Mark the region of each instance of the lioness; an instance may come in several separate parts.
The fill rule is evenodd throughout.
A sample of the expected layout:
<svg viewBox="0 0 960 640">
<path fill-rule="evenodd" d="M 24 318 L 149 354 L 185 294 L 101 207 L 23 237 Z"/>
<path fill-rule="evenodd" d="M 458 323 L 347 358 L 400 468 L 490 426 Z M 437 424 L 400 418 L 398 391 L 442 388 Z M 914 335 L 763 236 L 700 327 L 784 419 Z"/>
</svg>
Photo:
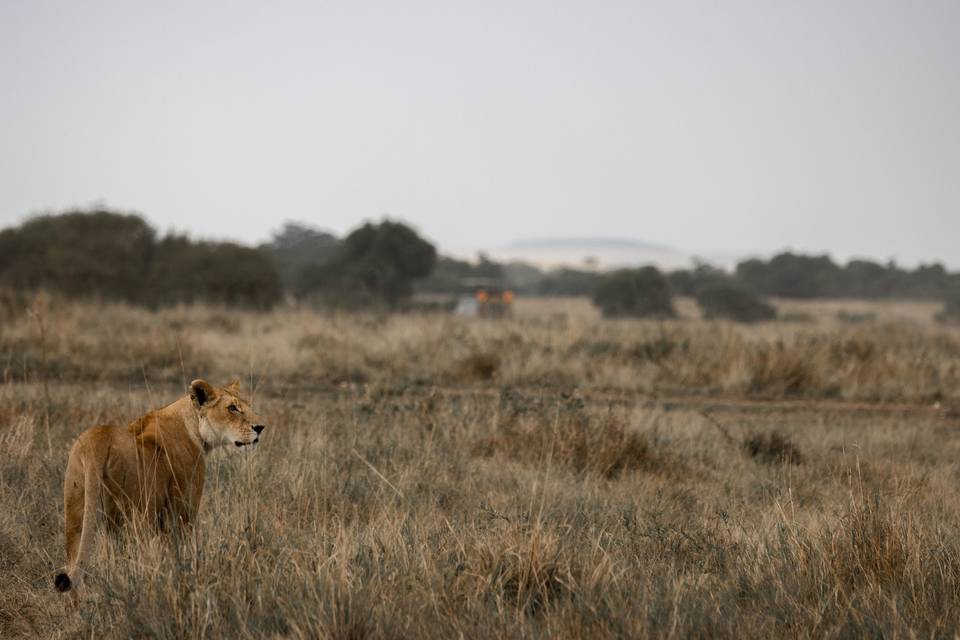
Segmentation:
<svg viewBox="0 0 960 640">
<path fill-rule="evenodd" d="M 200 378 L 191 383 L 188 395 L 165 407 L 153 411 L 131 422 L 126 429 L 114 426 L 96 426 L 82 433 L 71 448 L 64 481 L 64 501 L 66 564 L 64 571 L 56 575 L 54 583 L 57 590 L 65 592 L 81 582 L 83 566 L 92 553 L 94 536 L 100 514 L 112 528 L 132 517 L 142 517 L 146 525 L 162 529 L 185 530 L 195 518 L 203 490 L 205 455 L 216 447 L 225 445 L 237 450 L 257 443 L 264 426 L 239 394 L 239 380 L 224 388 L 216 388 Z"/>
</svg>

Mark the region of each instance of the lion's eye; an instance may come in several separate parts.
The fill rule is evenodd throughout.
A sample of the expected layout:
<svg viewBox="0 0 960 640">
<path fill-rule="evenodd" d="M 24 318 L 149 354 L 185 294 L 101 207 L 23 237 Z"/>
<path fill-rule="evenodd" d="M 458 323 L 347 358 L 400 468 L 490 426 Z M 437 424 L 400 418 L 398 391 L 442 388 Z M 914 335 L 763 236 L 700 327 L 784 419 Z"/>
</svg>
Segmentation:
<svg viewBox="0 0 960 640">
<path fill-rule="evenodd" d="M 240 410 L 237 405 L 233 404 L 232 404 L 228 406 L 228 410 L 229 410 L 236 413 L 240 413 Z"/>
</svg>

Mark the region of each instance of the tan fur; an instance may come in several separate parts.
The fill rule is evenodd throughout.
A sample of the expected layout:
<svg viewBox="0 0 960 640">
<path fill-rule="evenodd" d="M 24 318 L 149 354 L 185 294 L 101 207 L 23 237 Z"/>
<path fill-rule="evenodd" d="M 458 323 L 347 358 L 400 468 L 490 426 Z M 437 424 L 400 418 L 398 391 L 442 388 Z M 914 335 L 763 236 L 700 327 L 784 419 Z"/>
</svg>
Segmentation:
<svg viewBox="0 0 960 640">
<path fill-rule="evenodd" d="M 82 433 L 71 448 L 64 481 L 64 499 L 66 567 L 55 579 L 57 589 L 64 592 L 81 582 L 84 565 L 91 557 L 97 525 L 101 521 L 112 528 L 137 517 L 148 527 L 177 532 L 187 530 L 195 519 L 202 495 L 206 454 L 222 445 L 238 451 L 256 444 L 263 426 L 246 401 L 240 397 L 238 380 L 224 388 L 215 388 L 203 380 L 195 380 L 190 387 L 190 394 L 165 407 L 153 411 L 131 422 L 126 429 L 114 426 L 96 426 Z"/>
</svg>

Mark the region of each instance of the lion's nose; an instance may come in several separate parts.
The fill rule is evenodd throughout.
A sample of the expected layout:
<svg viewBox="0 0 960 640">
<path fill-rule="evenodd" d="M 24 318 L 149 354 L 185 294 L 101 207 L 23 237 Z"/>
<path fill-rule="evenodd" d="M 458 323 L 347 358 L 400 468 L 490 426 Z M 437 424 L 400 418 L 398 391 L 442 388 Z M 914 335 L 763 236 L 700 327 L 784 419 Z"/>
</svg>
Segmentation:
<svg viewBox="0 0 960 640">
<path fill-rule="evenodd" d="M 263 425 L 254 425 L 252 428 L 256 434 L 259 434 L 264 430 L 265 426 Z"/>
</svg>

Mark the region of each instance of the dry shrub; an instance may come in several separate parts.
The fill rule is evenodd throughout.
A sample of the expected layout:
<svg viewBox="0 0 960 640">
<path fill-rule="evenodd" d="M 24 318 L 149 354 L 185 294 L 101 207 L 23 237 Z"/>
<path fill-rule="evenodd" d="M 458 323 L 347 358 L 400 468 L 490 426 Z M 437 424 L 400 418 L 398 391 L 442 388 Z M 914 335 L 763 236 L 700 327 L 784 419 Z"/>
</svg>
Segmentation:
<svg viewBox="0 0 960 640">
<path fill-rule="evenodd" d="M 588 472 L 597 474 L 609 479 L 618 477 L 622 472 L 633 470 L 666 471 L 669 464 L 662 454 L 654 450 L 648 440 L 641 434 L 628 430 L 625 424 L 617 420 L 606 422 L 572 418 L 566 418 L 557 421 L 555 430 L 551 437 L 552 455 L 554 459 L 578 472 Z"/>
<path fill-rule="evenodd" d="M 467 559 L 467 575 L 480 582 L 480 588 L 508 606 L 527 615 L 535 615 L 542 612 L 547 605 L 563 595 L 571 582 L 569 560 L 558 536 L 553 531 L 545 531 L 539 524 L 531 527 L 516 527 L 507 535 L 491 543 L 479 545 Z"/>
<path fill-rule="evenodd" d="M 169 319 L 167 323 L 170 328 L 176 331 L 187 329 L 203 328 L 227 335 L 238 335 L 242 327 L 242 315 L 233 310 L 213 307 L 208 309 L 199 309 L 195 310 L 184 308 L 177 309 L 172 312 L 174 316 Z"/>
<path fill-rule="evenodd" d="M 636 341 L 631 344 L 605 339 L 596 340 L 588 339 L 582 339 L 575 342 L 568 348 L 568 352 L 575 355 L 582 353 L 597 359 L 609 359 L 617 361 L 638 364 L 646 362 L 653 363 L 660 363 L 668 360 L 671 356 L 685 353 L 689 347 L 689 340 L 666 333 L 649 339 Z"/>
<path fill-rule="evenodd" d="M 878 356 L 880 351 L 878 343 L 858 336 L 844 337 L 830 341 L 828 349 L 830 360 L 837 365 L 849 365 L 854 363 L 859 365 L 868 364 Z"/>
<path fill-rule="evenodd" d="M 564 593 L 563 569 L 561 556 L 562 548 L 556 537 L 536 529 L 512 544 L 497 548 L 488 548 L 482 557 L 483 573 L 489 582 L 489 588 L 497 594 L 501 594 L 506 603 L 527 614 L 540 613 L 548 603 Z"/>
<path fill-rule="evenodd" d="M 810 395 L 825 387 L 821 373 L 808 350 L 798 346 L 788 347 L 781 343 L 770 346 L 764 345 L 755 347 L 748 352 L 748 364 L 750 374 L 747 392 L 753 394 L 758 394 L 776 397 Z"/>
<path fill-rule="evenodd" d="M 767 464 L 800 464 L 803 459 L 801 452 L 791 438 L 777 431 L 766 433 L 756 433 L 746 437 L 742 443 L 743 450 L 749 457 Z"/>
<path fill-rule="evenodd" d="M 331 360 L 321 364 L 322 368 L 322 377 L 321 379 L 331 384 L 341 385 L 364 384 L 371 380 L 371 373 L 366 366 L 351 363 L 340 360 Z"/>
<path fill-rule="evenodd" d="M 884 500 L 877 491 L 872 497 L 861 496 L 851 501 L 842 518 L 843 527 L 829 533 L 831 567 L 841 582 L 849 588 L 859 587 L 866 583 L 885 585 L 902 581 L 910 572 L 910 564 L 920 541 L 913 536 L 912 523 Z"/>
<path fill-rule="evenodd" d="M 332 640 L 365 640 L 384 635 L 378 634 L 374 622 L 374 605 L 371 597 L 366 591 L 348 588 L 338 580 L 328 579 L 322 583 L 323 595 L 317 598 L 322 605 L 315 612 L 311 612 L 302 618 L 291 617 L 288 622 L 294 635 L 302 637 L 311 637 L 328 638 Z"/>
<path fill-rule="evenodd" d="M 841 323 L 848 324 L 859 324 L 875 322 L 877 318 L 876 312 L 859 312 L 843 310 L 839 310 L 835 315 L 836 320 Z"/>
<path fill-rule="evenodd" d="M 801 311 L 789 311 L 787 312 L 781 312 L 777 317 L 778 322 L 790 324 L 790 323 L 797 324 L 815 323 L 816 319 L 812 314 Z"/>
<path fill-rule="evenodd" d="M 678 464 L 670 455 L 653 446 L 646 435 L 630 428 L 622 418 L 609 411 L 594 416 L 585 411 L 580 401 L 574 398 L 560 401 L 550 411 L 543 404 L 514 393 L 505 393 L 507 409 L 501 408 L 501 421 L 495 434 L 476 440 L 473 449 L 474 454 L 486 457 L 501 454 L 534 465 L 557 463 L 577 473 L 592 473 L 611 480 L 628 471 L 641 470 L 670 474 Z"/>
<path fill-rule="evenodd" d="M 30 306 L 30 296 L 22 291 L 13 289 L 8 287 L 0 287 L 0 321 L 5 323 L 20 319 L 26 314 Z"/>
<path fill-rule="evenodd" d="M 471 353 L 456 362 L 452 372 L 455 379 L 464 382 L 487 382 L 493 380 L 500 366 L 500 358 L 497 354 L 485 351 Z"/>
<path fill-rule="evenodd" d="M 734 528 L 726 514 L 721 513 L 704 520 L 702 516 L 683 509 L 669 514 L 663 509 L 652 508 L 646 511 L 638 522 L 636 534 L 650 544 L 655 557 L 670 564 L 673 569 L 683 574 L 699 575 L 723 573 L 741 550 L 730 531 Z M 658 501 L 663 496 L 657 495 Z"/>
</svg>

